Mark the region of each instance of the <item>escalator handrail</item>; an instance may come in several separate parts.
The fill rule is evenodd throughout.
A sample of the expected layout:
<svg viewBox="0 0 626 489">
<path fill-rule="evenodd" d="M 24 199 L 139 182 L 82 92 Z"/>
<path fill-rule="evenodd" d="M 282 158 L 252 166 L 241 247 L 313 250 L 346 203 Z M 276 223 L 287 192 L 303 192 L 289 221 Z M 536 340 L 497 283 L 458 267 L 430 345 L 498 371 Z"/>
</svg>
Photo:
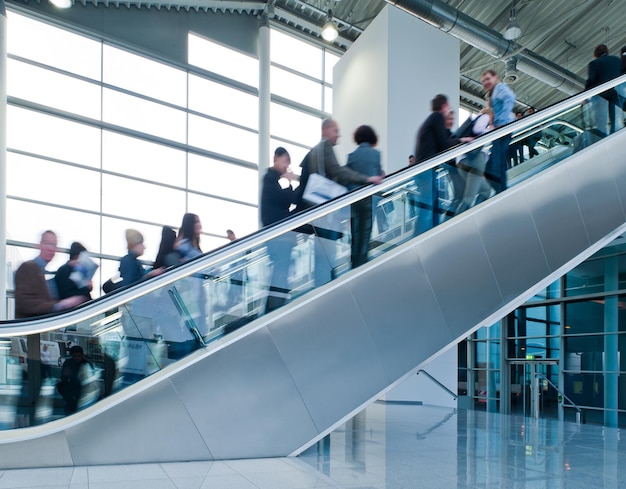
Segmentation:
<svg viewBox="0 0 626 489">
<path fill-rule="evenodd" d="M 333 212 L 374 194 L 387 191 L 419 174 L 433 169 L 470 151 L 481 147 L 512 132 L 518 131 L 564 111 L 569 107 L 579 105 L 588 99 L 622 83 L 626 83 L 626 74 L 599 86 L 580 93 L 524 118 L 492 131 L 469 143 L 462 144 L 436 156 L 423 163 L 400 170 L 389 176 L 378 186 L 369 185 L 340 196 L 325 204 L 313 208 L 260 230 L 176 267 L 166 273 L 131 287 L 120 290 L 109 296 L 105 296 L 63 313 L 49 316 L 0 322 L 1 336 L 13 336 L 46 332 L 73 325 L 78 322 L 90 319 L 106 311 L 176 282 L 232 258 L 244 256 L 245 252 L 290 231 L 293 231 Z"/>
<path fill-rule="evenodd" d="M 382 191 L 388 190 L 392 187 L 418 174 L 435 168 L 466 153 L 484 146 L 509 134 L 523 131 L 526 127 L 530 127 L 548 118 L 563 112 L 569 107 L 576 107 L 594 96 L 604 92 L 611 88 L 626 82 L 626 74 L 600 85 L 572 96 L 564 100 L 511 123 L 489 132 L 477 138 L 473 141 L 456 146 L 428 160 L 413 167 L 403 169 L 390 175 L 372 191 L 372 187 L 368 187 L 369 195 Z M 365 189 L 360 189 L 358 198 L 348 199 L 349 195 L 336 198 L 337 201 L 353 203 L 367 196 Z"/>
</svg>

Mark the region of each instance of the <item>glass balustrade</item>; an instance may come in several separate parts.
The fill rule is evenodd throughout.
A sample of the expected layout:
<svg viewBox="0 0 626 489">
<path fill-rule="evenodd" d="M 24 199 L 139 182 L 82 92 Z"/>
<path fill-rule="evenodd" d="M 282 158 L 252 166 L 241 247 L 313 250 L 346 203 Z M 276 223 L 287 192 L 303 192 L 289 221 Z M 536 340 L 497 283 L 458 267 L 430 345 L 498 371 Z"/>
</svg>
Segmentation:
<svg viewBox="0 0 626 489">
<path fill-rule="evenodd" d="M 495 196 L 492 183 L 482 172 L 488 162 L 490 146 L 495 139 L 510 135 L 512 146 L 534 137 L 537 154 L 526 153 L 517 161 L 512 159 L 508 174 L 509 187 L 518 184 L 591 145 L 601 143 L 600 130 L 592 125 L 592 103 L 582 103 L 599 90 L 576 96 L 438 156 L 425 163 L 389 176 L 380 186 L 363 188 L 176 267 L 160 276 L 126 289 L 121 289 L 69 313 L 39 319 L 4 322 L 0 348 L 0 429 L 11 429 L 38 425 L 80 412 L 191 356 L 229 339 L 231 333 L 264 316 L 285 311 L 284 306 L 338 278 L 435 227 L 451 222 Z M 372 222 L 370 236 L 352 232 L 355 218 Z M 362 245 L 356 252 L 353 242 Z"/>
</svg>

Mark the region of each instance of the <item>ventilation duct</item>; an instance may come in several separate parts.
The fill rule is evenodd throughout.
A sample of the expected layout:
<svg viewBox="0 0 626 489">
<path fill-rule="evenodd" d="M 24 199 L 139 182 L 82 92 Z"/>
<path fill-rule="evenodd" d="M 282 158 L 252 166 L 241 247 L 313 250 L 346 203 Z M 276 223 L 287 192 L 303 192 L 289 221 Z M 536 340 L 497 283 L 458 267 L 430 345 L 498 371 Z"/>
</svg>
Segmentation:
<svg viewBox="0 0 626 489">
<path fill-rule="evenodd" d="M 584 80 L 574 74 L 522 47 L 515 42 L 506 40 L 501 34 L 439 0 L 386 0 L 389 4 L 393 5 L 447 33 L 498 59 L 505 59 L 515 56 L 516 60 L 517 70 L 545 83 L 552 87 L 570 95 L 578 93 L 584 88 Z"/>
<path fill-rule="evenodd" d="M 506 60 L 505 65 L 505 72 L 504 76 L 503 81 L 508 84 L 514 84 L 519 79 L 519 74 L 517 68 L 517 56 L 512 56 Z"/>
</svg>

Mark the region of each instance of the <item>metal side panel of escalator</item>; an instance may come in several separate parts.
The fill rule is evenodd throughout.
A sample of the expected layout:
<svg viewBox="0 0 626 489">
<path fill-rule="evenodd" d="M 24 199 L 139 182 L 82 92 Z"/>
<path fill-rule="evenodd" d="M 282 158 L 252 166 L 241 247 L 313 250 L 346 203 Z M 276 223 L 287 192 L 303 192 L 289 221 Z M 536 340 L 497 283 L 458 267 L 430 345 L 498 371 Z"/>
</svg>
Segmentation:
<svg viewBox="0 0 626 489">
<path fill-rule="evenodd" d="M 416 237 L 393 245 L 367 264 L 342 274 L 266 315 L 260 314 L 229 334 L 218 337 L 127 388 L 121 390 L 68 417 L 40 425 L 0 432 L 0 465 L 5 468 L 274 457 L 298 454 L 478 327 L 493 323 L 529 298 L 536 291 L 578 264 L 626 230 L 626 168 L 623 149 L 626 145 L 626 131 L 621 131 L 532 175 L 506 191 Z M 183 309 L 186 324 L 200 325 L 199 335 L 209 337 L 196 308 Z M 170 280 L 165 275 L 141 287 L 156 288 Z M 195 286 L 181 290 L 182 301 Z M 139 335 L 145 324 L 134 324 Z M 221 271 L 217 268 L 210 275 L 219 278 Z M 250 305 L 259 303 L 251 294 Z M 190 332 L 181 328 L 182 332 L 194 340 Z"/>
</svg>

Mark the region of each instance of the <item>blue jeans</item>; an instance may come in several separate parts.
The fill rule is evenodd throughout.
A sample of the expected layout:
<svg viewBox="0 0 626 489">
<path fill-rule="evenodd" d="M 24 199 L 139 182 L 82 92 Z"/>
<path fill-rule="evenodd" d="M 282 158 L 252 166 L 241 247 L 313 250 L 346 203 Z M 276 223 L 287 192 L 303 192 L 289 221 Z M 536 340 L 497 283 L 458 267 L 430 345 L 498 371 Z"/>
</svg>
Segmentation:
<svg viewBox="0 0 626 489">
<path fill-rule="evenodd" d="M 511 136 L 510 134 L 492 142 L 491 154 L 486 166 L 485 175 L 488 181 L 497 193 L 504 191 L 507 187 L 507 166 L 509 146 Z"/>
<path fill-rule="evenodd" d="M 352 267 L 355 268 L 367 262 L 372 228 L 372 197 L 367 197 L 351 205 L 351 251 Z"/>
<path fill-rule="evenodd" d="M 296 243 L 296 238 L 295 233 L 289 232 L 284 235 L 276 237 L 267 243 L 267 252 L 272 264 L 272 274 L 270 282 L 270 289 L 268 293 L 267 311 L 272 310 L 287 302 L 290 293 L 289 286 L 289 274 L 291 262 L 291 252 Z"/>
<path fill-rule="evenodd" d="M 621 107 L 617 107 L 621 98 L 618 94 L 618 101 L 610 102 L 599 95 L 591 97 L 593 120 L 593 124 L 600 136 L 605 136 L 614 132 L 624 127 L 623 120 L 623 114 Z"/>
<path fill-rule="evenodd" d="M 413 236 L 417 236 L 437 225 L 437 195 L 434 169 L 415 175 L 415 181 L 419 194 L 417 198 L 417 220 L 415 224 Z"/>
</svg>

